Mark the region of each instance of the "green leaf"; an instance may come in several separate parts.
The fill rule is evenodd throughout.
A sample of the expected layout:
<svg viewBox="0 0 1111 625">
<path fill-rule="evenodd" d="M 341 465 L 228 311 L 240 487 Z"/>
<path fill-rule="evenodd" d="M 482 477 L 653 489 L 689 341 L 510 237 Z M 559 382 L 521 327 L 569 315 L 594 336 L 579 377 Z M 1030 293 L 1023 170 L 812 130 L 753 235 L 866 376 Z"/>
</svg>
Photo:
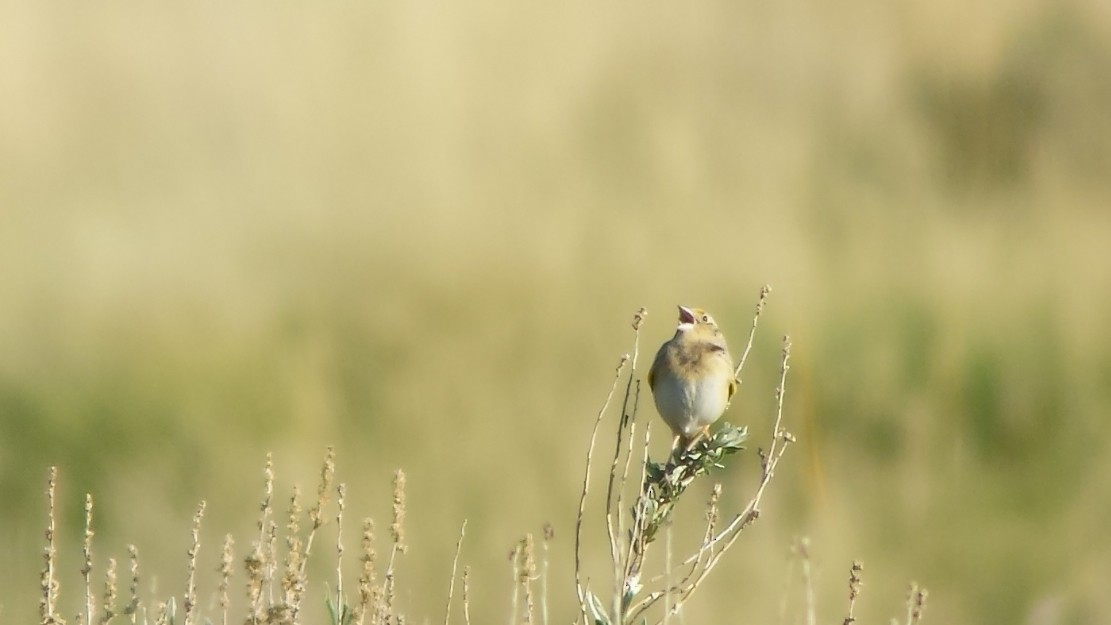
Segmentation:
<svg viewBox="0 0 1111 625">
<path fill-rule="evenodd" d="M 610 625 L 610 620 L 600 600 L 591 592 L 587 590 L 587 606 L 590 610 L 595 625 Z"/>
<path fill-rule="evenodd" d="M 341 603 L 338 604 L 333 601 L 333 596 L 327 583 L 325 583 L 325 603 L 328 613 L 328 621 L 329 625 L 350 625 L 354 619 L 354 613 L 345 602 L 340 599 Z"/>
<path fill-rule="evenodd" d="M 336 607 L 333 603 L 332 599 L 327 595 L 325 602 L 328 614 L 328 622 L 332 625 L 340 625 L 339 617 L 336 612 Z"/>
</svg>

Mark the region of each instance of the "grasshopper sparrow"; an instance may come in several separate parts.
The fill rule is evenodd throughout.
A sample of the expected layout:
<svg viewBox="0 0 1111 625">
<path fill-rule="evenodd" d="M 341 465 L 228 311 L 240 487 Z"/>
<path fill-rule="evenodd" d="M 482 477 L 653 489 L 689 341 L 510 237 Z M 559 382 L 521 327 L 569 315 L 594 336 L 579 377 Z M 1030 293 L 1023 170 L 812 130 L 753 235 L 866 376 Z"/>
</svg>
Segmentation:
<svg viewBox="0 0 1111 625">
<path fill-rule="evenodd" d="M 652 391 L 657 410 L 674 434 L 673 448 L 681 443 L 686 450 L 708 433 L 711 425 L 718 420 L 727 407 L 737 387 L 733 367 L 724 336 L 711 316 L 702 309 L 679 306 L 679 321 L 675 335 L 660 347 L 648 375 L 648 384 Z"/>
</svg>

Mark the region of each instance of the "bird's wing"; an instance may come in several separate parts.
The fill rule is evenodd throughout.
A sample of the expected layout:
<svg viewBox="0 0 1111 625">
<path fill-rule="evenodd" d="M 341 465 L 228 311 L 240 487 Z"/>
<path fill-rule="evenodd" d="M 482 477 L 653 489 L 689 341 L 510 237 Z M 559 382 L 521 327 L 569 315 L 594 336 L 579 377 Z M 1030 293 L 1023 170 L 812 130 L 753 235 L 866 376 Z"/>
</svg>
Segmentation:
<svg viewBox="0 0 1111 625">
<path fill-rule="evenodd" d="M 667 344 L 665 343 L 658 351 L 651 366 L 647 376 L 647 381 L 650 388 L 653 392 L 658 369 L 663 366 L 667 356 Z"/>
<path fill-rule="evenodd" d="M 732 376 L 733 370 L 733 363 L 724 344 L 718 343 L 712 343 L 709 347 L 710 351 L 722 359 L 724 364 L 731 376 L 727 388 L 727 403 L 737 391 L 738 383 L 736 377 Z"/>
</svg>

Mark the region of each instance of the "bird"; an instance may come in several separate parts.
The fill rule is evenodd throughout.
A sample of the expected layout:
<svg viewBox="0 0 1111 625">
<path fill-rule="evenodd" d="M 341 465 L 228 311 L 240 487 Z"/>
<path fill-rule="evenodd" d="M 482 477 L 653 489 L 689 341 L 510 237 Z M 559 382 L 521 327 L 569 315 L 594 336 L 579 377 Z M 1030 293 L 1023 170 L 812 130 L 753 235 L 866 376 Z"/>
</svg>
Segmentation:
<svg viewBox="0 0 1111 625">
<path fill-rule="evenodd" d="M 690 450 L 701 438 L 708 436 L 710 427 L 722 416 L 737 388 L 733 364 L 724 336 L 712 317 L 705 310 L 679 305 L 678 327 L 673 337 L 662 344 L 657 353 L 648 374 L 648 384 L 652 392 L 657 411 L 673 433 L 672 449 Z"/>
</svg>

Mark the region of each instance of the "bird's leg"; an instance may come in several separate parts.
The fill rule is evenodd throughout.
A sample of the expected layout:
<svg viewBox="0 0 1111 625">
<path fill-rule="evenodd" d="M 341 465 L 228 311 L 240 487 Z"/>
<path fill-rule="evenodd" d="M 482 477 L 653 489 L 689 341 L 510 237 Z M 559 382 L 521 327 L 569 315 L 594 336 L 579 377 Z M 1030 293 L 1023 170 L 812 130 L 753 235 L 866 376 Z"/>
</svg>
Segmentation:
<svg viewBox="0 0 1111 625">
<path fill-rule="evenodd" d="M 673 436 L 669 457 L 673 460 L 677 460 L 678 456 L 682 450 L 681 442 L 682 440 L 682 434 L 678 433 Z"/>
<path fill-rule="evenodd" d="M 710 426 L 708 425 L 699 430 L 687 441 L 682 453 L 689 453 L 696 445 L 699 442 L 703 439 L 709 437 L 709 432 Z"/>
</svg>

